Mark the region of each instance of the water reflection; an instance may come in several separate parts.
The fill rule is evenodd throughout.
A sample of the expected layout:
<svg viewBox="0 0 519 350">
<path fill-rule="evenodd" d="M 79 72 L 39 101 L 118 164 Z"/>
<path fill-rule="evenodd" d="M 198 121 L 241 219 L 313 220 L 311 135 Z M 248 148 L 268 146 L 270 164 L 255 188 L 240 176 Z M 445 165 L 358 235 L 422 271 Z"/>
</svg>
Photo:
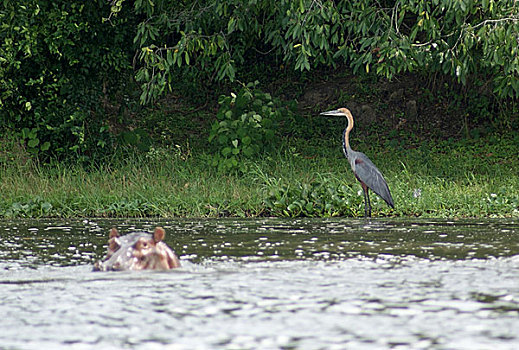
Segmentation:
<svg viewBox="0 0 519 350">
<path fill-rule="evenodd" d="M 0 259 L 5 262 L 12 262 L 14 267 L 36 267 L 40 265 L 63 266 L 90 264 L 103 256 L 106 250 L 107 233 L 110 227 L 117 226 L 123 234 L 137 230 L 151 231 L 155 225 L 163 225 L 167 232 L 166 242 L 185 260 L 199 262 L 205 259 L 216 260 L 250 261 L 307 259 L 314 260 L 338 260 L 361 256 L 374 257 L 384 254 L 395 256 L 416 256 L 431 260 L 444 259 L 486 258 L 517 255 L 519 252 L 518 234 L 519 224 L 514 221 L 492 221 L 488 222 L 468 221 L 388 221 L 374 220 L 370 221 L 337 219 L 321 220 L 283 220 L 279 219 L 245 220 L 220 220 L 133 221 L 113 220 L 97 220 L 67 221 L 59 223 L 43 221 L 18 221 L 1 224 Z"/>
<path fill-rule="evenodd" d="M 59 348 L 218 349 L 372 349 L 389 348 L 412 349 L 515 349 L 519 340 L 519 224 L 514 221 L 460 221 L 310 220 L 227 220 L 135 220 L 21 221 L 0 223 L 0 310 L 6 317 L 0 319 L 3 347 L 28 349 Z M 116 226 L 124 233 L 138 229 L 151 230 L 157 225 L 163 225 L 167 232 L 166 241 L 182 257 L 184 268 L 165 272 L 92 273 L 92 263 L 104 255 L 109 227 Z"/>
</svg>

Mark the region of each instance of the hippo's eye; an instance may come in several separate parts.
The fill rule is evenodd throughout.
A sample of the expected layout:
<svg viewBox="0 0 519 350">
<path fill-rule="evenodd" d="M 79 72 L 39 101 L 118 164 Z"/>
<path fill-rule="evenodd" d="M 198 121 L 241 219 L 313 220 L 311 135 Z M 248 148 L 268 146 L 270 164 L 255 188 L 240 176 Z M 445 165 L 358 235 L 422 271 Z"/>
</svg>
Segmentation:
<svg viewBox="0 0 519 350">
<path fill-rule="evenodd" d="M 139 243 L 139 249 L 145 249 L 149 248 L 149 242 L 145 240 L 140 240 Z"/>
</svg>

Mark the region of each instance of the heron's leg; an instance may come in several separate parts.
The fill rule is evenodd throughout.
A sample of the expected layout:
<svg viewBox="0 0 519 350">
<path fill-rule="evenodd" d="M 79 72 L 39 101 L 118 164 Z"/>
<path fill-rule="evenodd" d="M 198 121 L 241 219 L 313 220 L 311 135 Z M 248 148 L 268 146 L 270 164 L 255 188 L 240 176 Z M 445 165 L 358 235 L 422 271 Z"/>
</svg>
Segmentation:
<svg viewBox="0 0 519 350">
<path fill-rule="evenodd" d="M 361 181 L 361 185 L 363 189 L 365 206 L 365 217 L 371 217 L 371 208 L 369 198 L 368 187 L 362 182 Z"/>
<path fill-rule="evenodd" d="M 369 189 L 366 188 L 366 193 L 368 208 L 368 217 L 371 217 L 371 205 L 369 195 Z"/>
</svg>

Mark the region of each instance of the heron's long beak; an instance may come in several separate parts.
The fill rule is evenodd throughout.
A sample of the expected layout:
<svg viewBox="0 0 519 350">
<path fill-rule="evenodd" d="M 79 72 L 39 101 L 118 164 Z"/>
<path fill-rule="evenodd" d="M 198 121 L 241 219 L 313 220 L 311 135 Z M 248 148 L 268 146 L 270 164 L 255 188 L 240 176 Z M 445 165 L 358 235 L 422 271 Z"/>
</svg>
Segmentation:
<svg viewBox="0 0 519 350">
<path fill-rule="evenodd" d="M 320 115 L 331 116 L 343 116 L 345 115 L 342 111 L 338 110 L 333 110 L 329 111 L 320 113 Z"/>
</svg>

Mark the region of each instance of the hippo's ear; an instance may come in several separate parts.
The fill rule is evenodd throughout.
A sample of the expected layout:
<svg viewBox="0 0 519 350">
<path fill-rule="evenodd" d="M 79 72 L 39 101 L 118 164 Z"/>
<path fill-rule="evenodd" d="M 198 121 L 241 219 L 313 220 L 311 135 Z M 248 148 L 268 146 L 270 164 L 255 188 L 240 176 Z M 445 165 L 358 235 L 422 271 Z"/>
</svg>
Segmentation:
<svg viewBox="0 0 519 350">
<path fill-rule="evenodd" d="M 165 230 L 161 227 L 156 227 L 154 233 L 153 238 L 155 242 L 156 243 L 157 243 L 163 240 L 165 236 Z"/>
<path fill-rule="evenodd" d="M 118 237 L 119 237 L 119 234 L 116 228 L 112 228 L 109 235 L 109 238 Z"/>
</svg>

